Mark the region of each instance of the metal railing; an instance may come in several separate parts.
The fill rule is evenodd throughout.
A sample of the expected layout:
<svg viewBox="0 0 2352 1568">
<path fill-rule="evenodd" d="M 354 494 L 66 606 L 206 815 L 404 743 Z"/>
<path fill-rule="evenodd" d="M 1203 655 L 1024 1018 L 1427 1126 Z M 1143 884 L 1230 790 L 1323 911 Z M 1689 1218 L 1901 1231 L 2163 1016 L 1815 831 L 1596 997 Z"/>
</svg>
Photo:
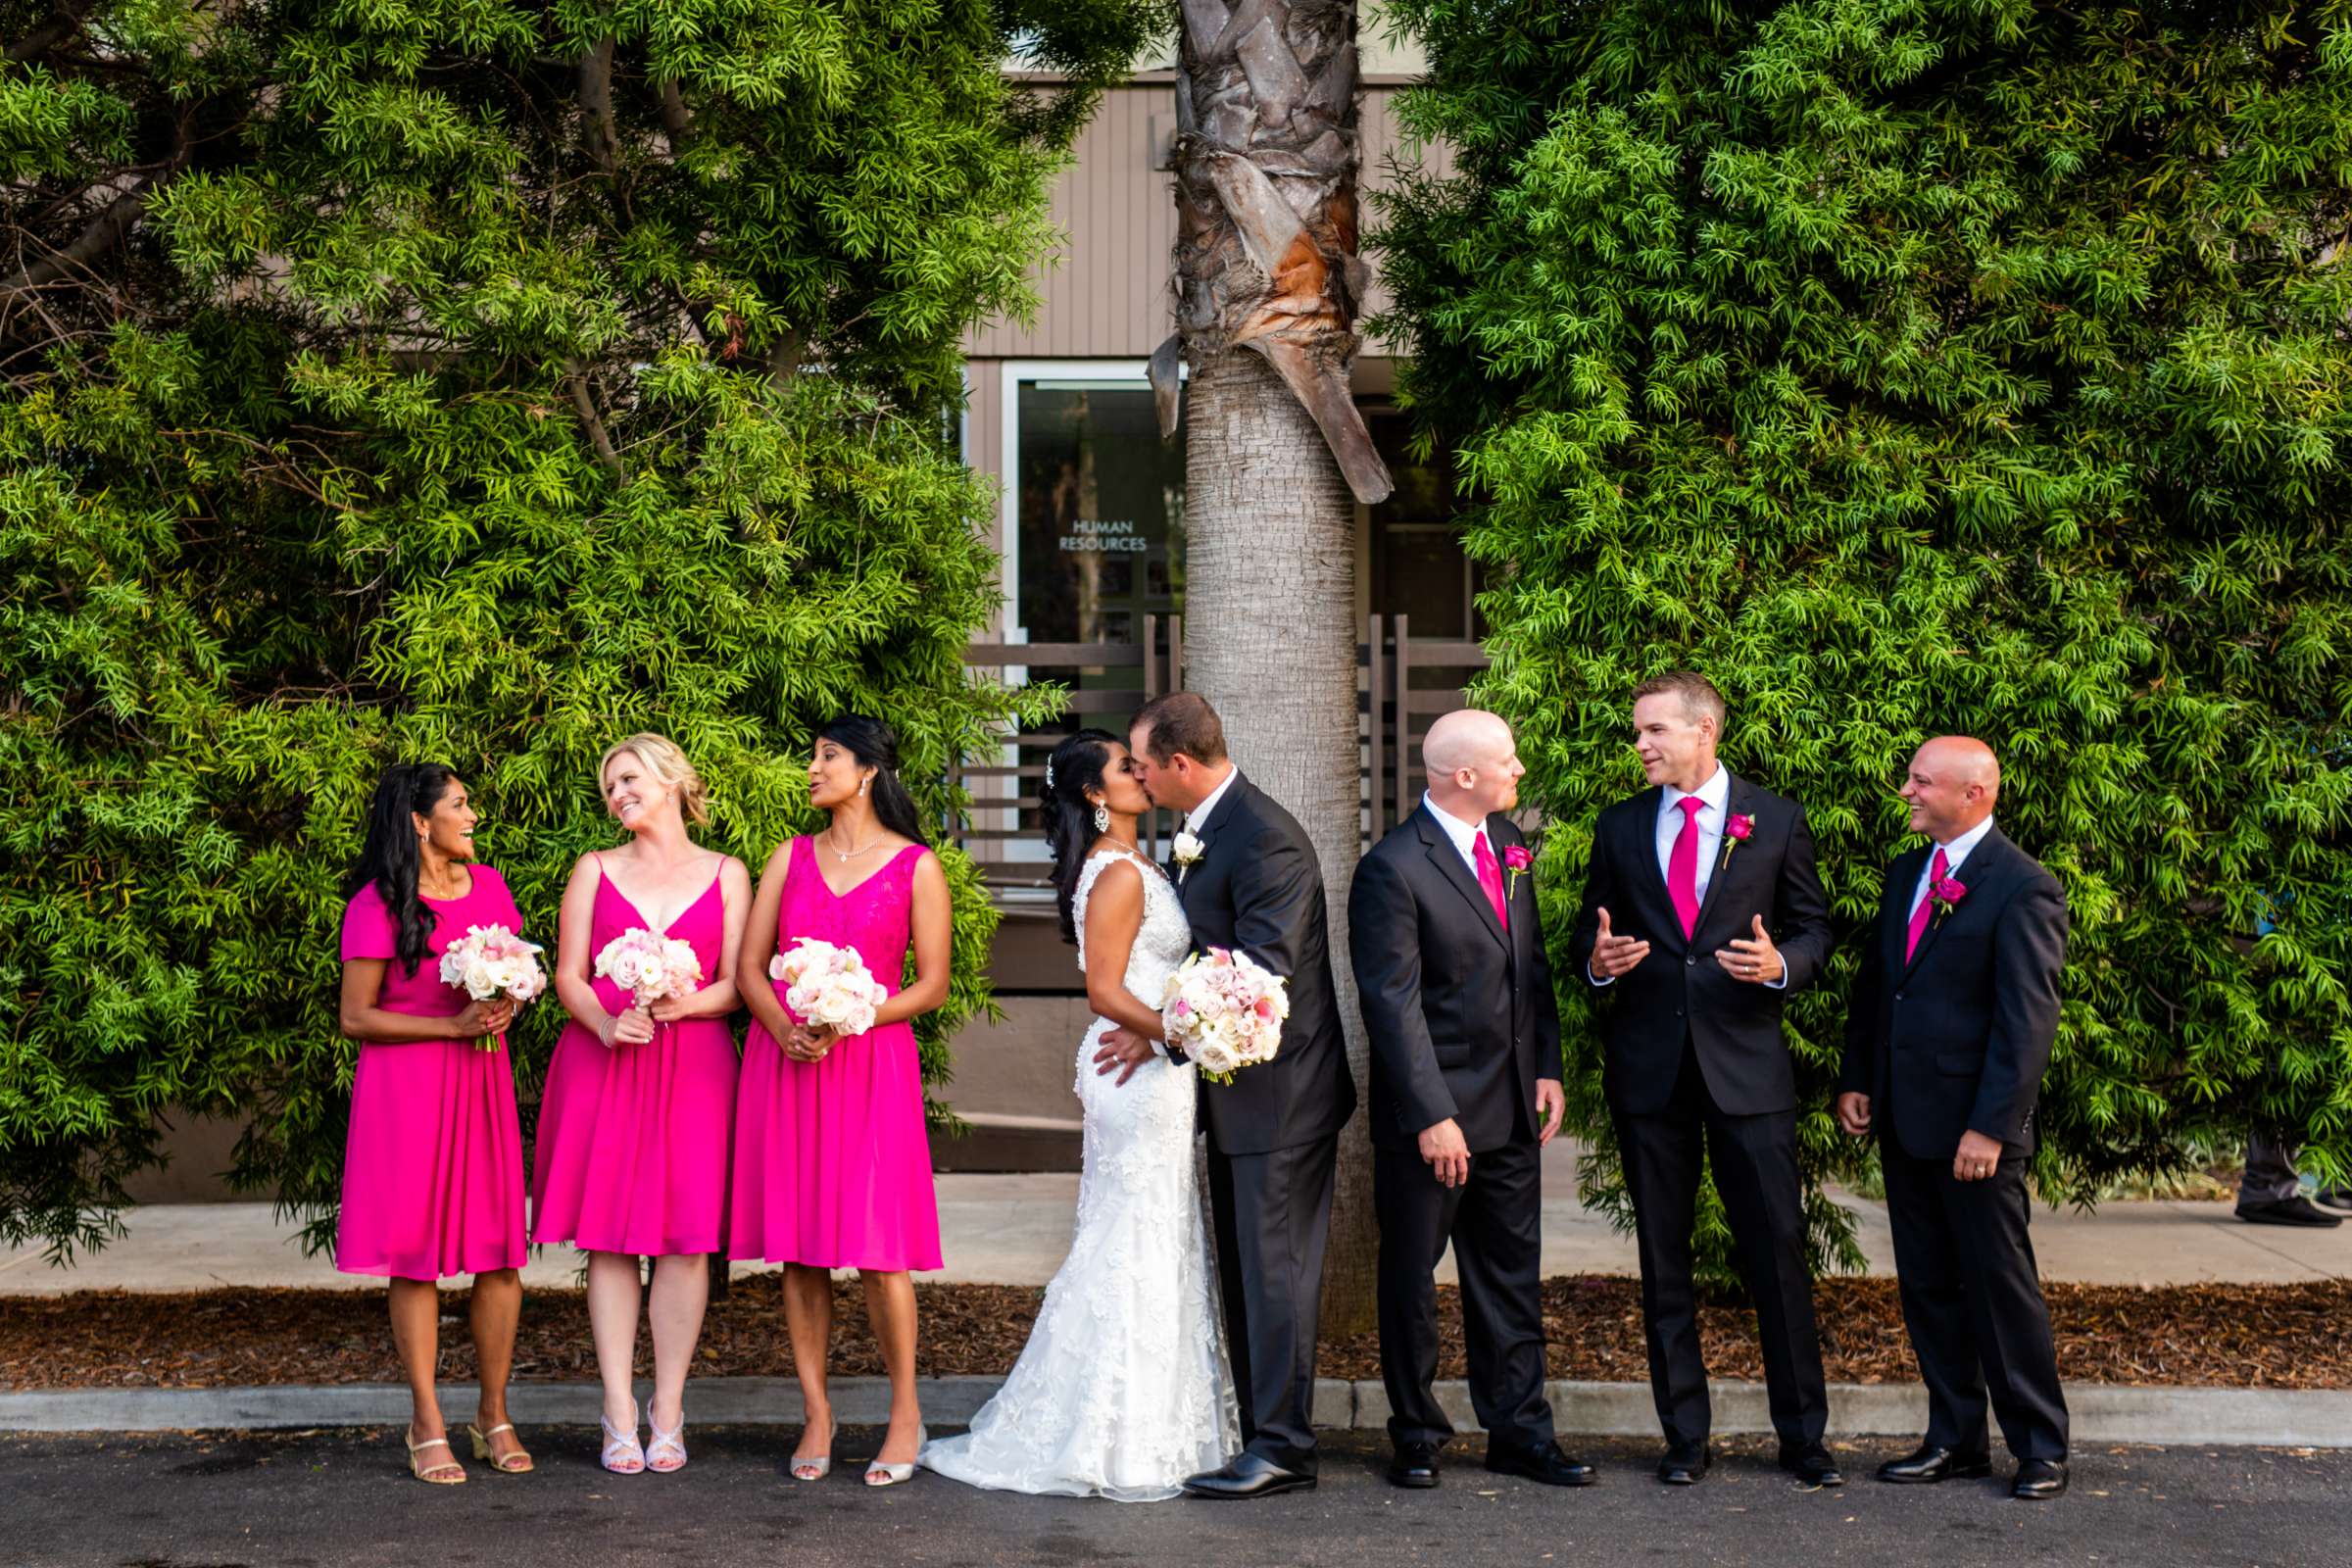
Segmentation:
<svg viewBox="0 0 2352 1568">
<path fill-rule="evenodd" d="M 1094 722 L 1116 732 L 1146 701 L 1184 686 L 1184 624 L 1181 616 L 1145 615 L 1138 641 L 1079 643 L 973 643 L 964 653 L 965 665 L 1012 679 L 1054 679 L 1069 688 L 1061 723 L 1006 736 L 1001 747 L 965 760 L 958 776 L 972 799 L 972 816 L 960 840 L 996 883 L 1007 887 L 1043 884 L 1042 834 L 1032 815 L 1048 756 L 1073 729 Z M 1412 809 L 1419 797 L 1418 744 L 1436 718 L 1465 706 L 1463 686 L 1489 660 L 1477 642 L 1412 638 L 1406 615 L 1371 616 L 1357 651 L 1361 800 L 1364 842 L 1372 842 Z M 1138 825 L 1147 852 L 1158 856 L 1160 840 L 1176 826 L 1173 814 L 1159 809 Z"/>
</svg>

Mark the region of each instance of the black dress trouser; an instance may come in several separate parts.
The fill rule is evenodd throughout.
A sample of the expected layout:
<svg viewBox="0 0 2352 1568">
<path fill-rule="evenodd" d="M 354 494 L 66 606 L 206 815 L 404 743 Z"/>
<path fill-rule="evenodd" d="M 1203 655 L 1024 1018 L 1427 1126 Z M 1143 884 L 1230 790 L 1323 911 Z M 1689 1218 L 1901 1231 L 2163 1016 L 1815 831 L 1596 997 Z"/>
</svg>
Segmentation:
<svg viewBox="0 0 2352 1568">
<path fill-rule="evenodd" d="M 1556 1435 L 1544 1392 L 1546 1370 L 1541 1301 L 1541 1192 L 1539 1147 L 1534 1141 L 1517 1141 L 1472 1156 L 1465 1185 L 1446 1189 L 1416 1151 L 1375 1150 L 1375 1199 L 1379 1229 L 1378 1310 L 1383 1376 L 1391 1410 L 1389 1432 L 1394 1444 L 1444 1443 L 1454 1431 L 1432 1393 L 1440 1351 L 1434 1271 L 1450 1240 L 1455 1252 L 1472 1404 L 1492 1442 L 1526 1448 L 1549 1446 Z"/>
<path fill-rule="evenodd" d="M 1703 1446 L 1711 1434 L 1711 1411 L 1698 1331 L 1692 1253 L 1696 1202 L 1705 1164 L 1711 1160 L 1742 1277 L 1755 1307 L 1772 1422 L 1784 1446 L 1817 1444 L 1826 1430 L 1827 1396 L 1807 1263 L 1801 1179 L 1797 1166 L 1793 1110 L 1734 1116 L 1715 1103 L 1689 1043 L 1670 1102 L 1658 1113 L 1615 1116 L 1624 1174 L 1636 1213 L 1645 1335 L 1653 1398 L 1665 1437 L 1675 1449 Z"/>
<path fill-rule="evenodd" d="M 1882 1137 L 1882 1165 L 1906 1327 L 1931 1398 L 1927 1442 L 1969 1455 L 1987 1451 L 1987 1399 L 2015 1458 L 2064 1460 L 2068 1453 L 2069 1422 L 2055 1360 L 2053 1337 L 2029 1234 L 2023 1156 L 2006 1151 L 1990 1178 L 1963 1183 L 1952 1175 L 1952 1160 L 1916 1158 Z"/>
<path fill-rule="evenodd" d="M 1219 1284 L 1246 1447 L 1290 1468 L 1313 1470 L 1315 1449 L 1312 1414 L 1320 1292 L 1336 1168 L 1337 1136 L 1255 1154 L 1226 1154 L 1210 1147 L 1208 1164 Z"/>
</svg>

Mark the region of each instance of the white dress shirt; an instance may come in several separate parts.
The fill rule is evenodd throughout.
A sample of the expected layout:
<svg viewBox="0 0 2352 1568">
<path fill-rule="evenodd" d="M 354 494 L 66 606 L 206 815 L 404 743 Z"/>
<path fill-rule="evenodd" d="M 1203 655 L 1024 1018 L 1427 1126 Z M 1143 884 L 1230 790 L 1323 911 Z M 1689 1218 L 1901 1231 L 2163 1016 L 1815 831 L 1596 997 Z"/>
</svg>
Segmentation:
<svg viewBox="0 0 2352 1568">
<path fill-rule="evenodd" d="M 1429 793 L 1425 791 L 1422 804 L 1444 829 L 1475 880 L 1477 876 L 1476 843 L 1487 836 L 1484 818 L 1476 823 L 1467 822 L 1437 805 Z M 1494 853 L 1494 846 L 1489 842 L 1490 853 Z M 1496 859 L 1498 870 L 1500 858 L 1497 854 Z"/>
<path fill-rule="evenodd" d="M 1694 870 L 1694 893 L 1702 905 L 1718 862 L 1727 820 L 1730 774 L 1720 763 L 1695 792 L 1688 792 L 1669 784 L 1662 788 L 1654 833 L 1660 875 L 1671 885 L 1671 863 L 1675 844 L 1684 829 L 1685 815 L 1679 803 L 1693 796 L 1702 802 L 1702 808 L 1690 819 L 1697 838 L 1697 856 Z M 1771 989 L 1786 989 L 1788 975 L 1785 965 L 1781 976 L 1764 984 Z M 1588 964 L 1588 976 L 1597 987 L 1614 983 L 1593 974 Z M 1740 939 L 1748 939 L 1751 933 L 1742 930 Z"/>
<path fill-rule="evenodd" d="M 1661 877 L 1671 878 L 1670 866 L 1675 844 L 1683 831 L 1685 816 L 1679 803 L 1694 794 L 1704 805 L 1692 821 L 1698 838 L 1694 890 L 1702 904 L 1715 868 L 1727 817 L 1730 775 L 1720 764 L 1696 792 L 1686 792 L 1671 784 L 1663 787 L 1656 819 L 1655 840 Z"/>
<path fill-rule="evenodd" d="M 1229 766 L 1226 776 L 1210 794 L 1199 803 L 1187 815 L 1183 829 L 1198 836 L 1225 795 L 1239 777 L 1238 767 Z"/>
<path fill-rule="evenodd" d="M 1947 862 L 1946 875 L 1956 877 L 1965 858 L 1993 828 L 1993 818 L 1988 815 L 1984 821 L 1946 844 L 1937 846 L 1944 851 Z M 1934 868 L 1934 855 L 1932 851 L 1924 861 L 1913 895 L 1908 906 L 1908 913 L 1915 915 L 1921 901 L 1928 896 L 1930 878 Z"/>
</svg>

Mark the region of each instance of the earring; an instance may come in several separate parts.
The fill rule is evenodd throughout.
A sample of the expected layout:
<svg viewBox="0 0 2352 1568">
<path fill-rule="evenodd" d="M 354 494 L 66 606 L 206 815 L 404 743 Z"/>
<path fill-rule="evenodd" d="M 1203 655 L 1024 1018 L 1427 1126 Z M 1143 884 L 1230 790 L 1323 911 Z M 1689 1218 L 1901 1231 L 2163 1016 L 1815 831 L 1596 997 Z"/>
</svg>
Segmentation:
<svg viewBox="0 0 2352 1568">
<path fill-rule="evenodd" d="M 1098 833 L 1106 832 L 1109 824 L 1109 814 L 1105 806 L 1098 804 L 1093 813 L 1093 825 Z"/>
<path fill-rule="evenodd" d="M 867 795 L 869 780 L 861 779 L 858 791 L 859 798 L 863 798 Z"/>
</svg>

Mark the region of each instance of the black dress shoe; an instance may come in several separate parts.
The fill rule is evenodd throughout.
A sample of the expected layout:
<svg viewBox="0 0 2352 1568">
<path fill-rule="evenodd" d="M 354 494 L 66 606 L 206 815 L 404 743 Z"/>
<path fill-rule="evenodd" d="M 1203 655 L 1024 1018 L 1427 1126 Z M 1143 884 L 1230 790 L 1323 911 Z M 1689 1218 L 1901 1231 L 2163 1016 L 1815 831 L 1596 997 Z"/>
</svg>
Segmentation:
<svg viewBox="0 0 2352 1568">
<path fill-rule="evenodd" d="M 1705 1475 L 1711 1464 L 1711 1452 L 1705 1446 L 1693 1447 L 1672 1447 L 1659 1461 L 1656 1474 L 1661 1483 L 1676 1486 L 1693 1486 Z"/>
<path fill-rule="evenodd" d="M 2343 1224 L 2343 1216 L 2318 1206 L 2298 1195 L 2290 1198 L 2237 1205 L 2235 1215 L 2239 1220 L 2252 1223 L 2316 1228 L 2330 1228 Z"/>
<path fill-rule="evenodd" d="M 1291 1469 L 1261 1454 L 1246 1450 L 1226 1466 L 1185 1480 L 1181 1489 L 1190 1496 L 1216 1499 L 1242 1499 L 1314 1489 L 1318 1481 L 1312 1469 Z"/>
<path fill-rule="evenodd" d="M 1879 1481 L 1895 1484 L 1936 1484 L 1946 1480 L 1983 1478 L 1990 1474 L 1989 1453 L 1961 1454 L 1934 1444 L 1924 1444 L 1918 1450 L 1900 1459 L 1887 1461 L 1877 1468 L 1876 1477 Z"/>
<path fill-rule="evenodd" d="M 2051 1500 L 2064 1494 L 2068 1486 L 2068 1470 L 2063 1460 L 2028 1459 L 2019 1462 L 2011 1491 L 2013 1497 L 2026 1500 Z"/>
<path fill-rule="evenodd" d="M 1795 1476 L 1805 1485 L 1826 1488 L 1842 1487 L 1846 1482 L 1838 1463 L 1823 1445 L 1815 1443 L 1799 1446 L 1784 1446 L 1779 1453 L 1779 1466 Z"/>
<path fill-rule="evenodd" d="M 1433 1443 L 1414 1442 L 1396 1445 L 1387 1471 L 1387 1479 L 1395 1486 L 1411 1489 L 1428 1489 L 1440 1486 L 1439 1446 Z"/>
<path fill-rule="evenodd" d="M 1529 1447 L 1499 1446 L 1490 1441 L 1484 1468 L 1494 1473 L 1512 1475 L 1544 1485 L 1562 1487 L 1581 1487 L 1592 1485 L 1596 1479 L 1596 1470 L 1592 1465 L 1565 1453 L 1554 1443 Z"/>
</svg>

